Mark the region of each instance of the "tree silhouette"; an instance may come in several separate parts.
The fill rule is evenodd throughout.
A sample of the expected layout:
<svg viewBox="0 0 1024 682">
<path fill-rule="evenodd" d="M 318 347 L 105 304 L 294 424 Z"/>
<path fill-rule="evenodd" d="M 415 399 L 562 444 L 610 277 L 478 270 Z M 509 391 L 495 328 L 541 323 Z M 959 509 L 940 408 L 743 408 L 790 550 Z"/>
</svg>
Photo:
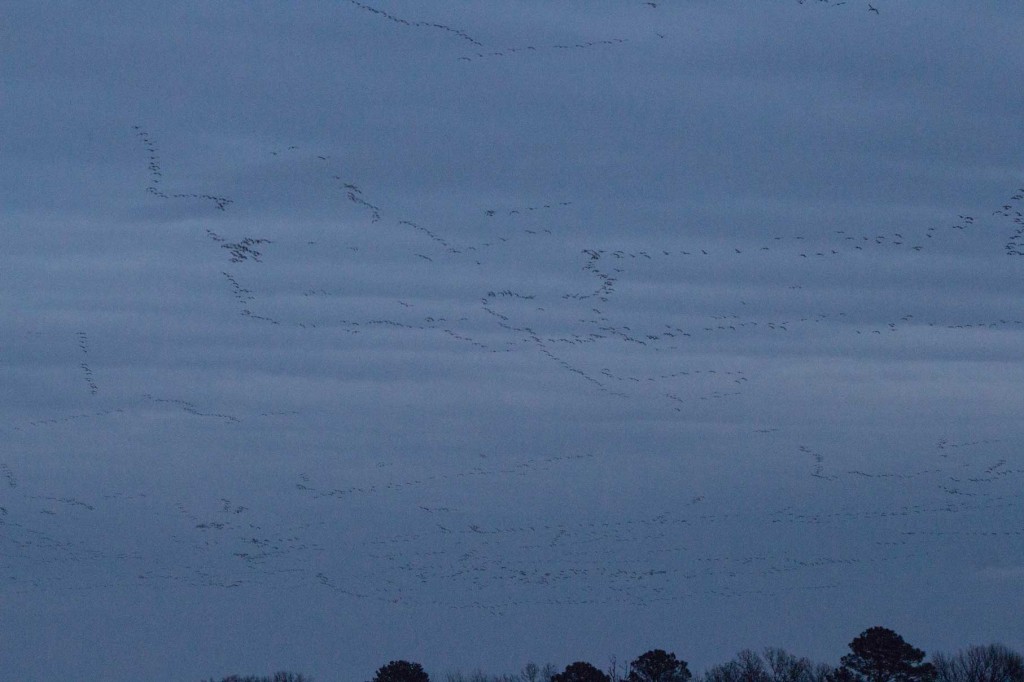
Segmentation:
<svg viewBox="0 0 1024 682">
<path fill-rule="evenodd" d="M 870 682 L 930 682 L 936 678 L 936 668 L 930 663 L 922 663 L 925 652 L 910 645 L 899 635 L 893 631 L 883 627 L 873 627 L 864 631 L 849 644 L 851 653 L 843 656 L 841 660 L 842 666 L 860 679 Z"/>
<path fill-rule="evenodd" d="M 429 682 L 429 677 L 420 664 L 401 660 L 396 660 L 388 663 L 377 670 L 372 682 Z"/>
<path fill-rule="evenodd" d="M 301 674 L 291 673 L 287 671 L 280 671 L 271 676 L 260 676 L 250 675 L 244 676 L 234 675 L 230 675 L 221 679 L 220 682 L 313 682 L 312 678 L 306 677 Z M 215 682 L 212 677 L 208 682 Z"/>
<path fill-rule="evenodd" d="M 1005 646 L 998 644 L 991 644 L 986 646 L 970 646 L 954 655 L 948 656 L 941 654 L 934 656 L 934 662 L 937 672 L 938 682 L 1024 682 L 1024 656 Z"/>
<path fill-rule="evenodd" d="M 762 654 L 746 649 L 739 652 L 731 661 L 714 666 L 704 673 L 701 682 L 860 682 L 848 671 L 839 667 L 840 674 L 836 678 L 836 671 L 830 666 L 823 664 L 815 664 L 809 659 L 796 656 L 780 648 L 769 647 L 764 650 Z"/>
<path fill-rule="evenodd" d="M 847 668 L 840 666 L 829 671 L 825 676 L 825 682 L 859 682 L 860 678 L 858 675 Z"/>
<path fill-rule="evenodd" d="M 540 672 L 539 666 L 531 661 L 525 665 L 519 674 L 520 678 L 524 682 L 538 682 L 538 679 Z"/>
<path fill-rule="evenodd" d="M 762 657 L 767 671 L 772 682 L 826 682 L 832 670 L 831 666 L 824 664 L 816 664 L 806 657 L 798 657 L 781 648 L 769 647 L 764 650 Z"/>
<path fill-rule="evenodd" d="M 629 672 L 626 678 L 627 682 L 687 682 L 691 679 L 692 675 L 688 668 L 687 662 L 678 660 L 675 654 L 659 649 L 655 649 L 642 654 L 630 663 Z"/>
<path fill-rule="evenodd" d="M 747 649 L 739 651 L 733 660 L 714 666 L 706 671 L 703 677 L 704 682 L 771 682 L 771 678 L 763 661 L 757 653 Z"/>
<path fill-rule="evenodd" d="M 550 682 L 551 678 L 556 674 L 556 669 L 552 664 L 548 663 L 541 667 L 532 662 L 528 662 L 522 669 L 517 677 L 523 682 Z"/>
<path fill-rule="evenodd" d="M 589 663 L 580 661 L 568 665 L 563 672 L 555 675 L 551 678 L 552 682 L 610 682 L 610 677 Z"/>
</svg>

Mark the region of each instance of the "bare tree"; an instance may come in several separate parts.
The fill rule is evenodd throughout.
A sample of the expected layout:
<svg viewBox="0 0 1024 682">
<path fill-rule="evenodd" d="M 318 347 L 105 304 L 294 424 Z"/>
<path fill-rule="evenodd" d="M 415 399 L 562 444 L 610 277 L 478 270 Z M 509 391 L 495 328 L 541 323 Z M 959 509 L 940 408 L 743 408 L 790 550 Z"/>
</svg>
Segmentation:
<svg viewBox="0 0 1024 682">
<path fill-rule="evenodd" d="M 518 678 L 519 682 L 550 682 L 551 678 L 557 673 L 557 669 L 550 663 L 546 664 L 542 667 L 533 662 L 528 662 L 519 673 Z"/>
<path fill-rule="evenodd" d="M 621 682 L 622 678 L 619 668 L 617 656 L 613 654 L 609 658 L 609 663 L 606 672 L 612 682 Z"/>
<path fill-rule="evenodd" d="M 733 660 L 713 667 L 707 670 L 703 676 L 703 682 L 772 682 L 764 662 L 758 654 L 750 650 L 741 650 Z"/>
<path fill-rule="evenodd" d="M 938 654 L 933 657 L 933 662 L 937 671 L 937 682 L 1024 682 L 1024 656 L 1017 652 L 1001 644 L 992 644 L 985 646 L 973 645 L 951 656 Z"/>
<path fill-rule="evenodd" d="M 270 676 L 260 676 L 248 675 L 246 676 L 232 675 L 222 678 L 219 682 L 313 682 L 312 678 L 307 677 L 302 675 L 285 671 L 279 671 Z M 208 682 L 215 682 L 212 677 Z"/>
<path fill-rule="evenodd" d="M 843 679 L 832 680 L 834 669 L 826 664 L 815 664 L 807 658 L 796 656 L 780 648 L 765 648 L 762 655 L 750 650 L 742 650 L 732 661 L 712 667 L 701 678 L 701 682 L 853 682 Z"/>
<path fill-rule="evenodd" d="M 825 682 L 832 667 L 822 664 L 815 664 L 809 659 L 805 657 L 798 657 L 780 648 L 770 648 L 765 649 L 763 653 L 763 660 L 772 682 Z"/>
<path fill-rule="evenodd" d="M 447 672 L 445 678 L 445 682 L 522 682 L 527 679 L 519 676 L 521 675 L 513 674 L 490 675 L 478 669 L 471 672 L 468 676 L 461 671 Z"/>
</svg>

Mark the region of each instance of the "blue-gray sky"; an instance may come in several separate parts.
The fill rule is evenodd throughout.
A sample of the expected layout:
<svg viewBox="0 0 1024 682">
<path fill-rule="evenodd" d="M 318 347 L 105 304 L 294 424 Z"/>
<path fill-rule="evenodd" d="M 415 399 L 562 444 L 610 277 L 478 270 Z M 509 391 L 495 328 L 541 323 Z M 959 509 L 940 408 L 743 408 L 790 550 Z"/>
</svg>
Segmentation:
<svg viewBox="0 0 1024 682">
<path fill-rule="evenodd" d="M 832 663 L 861 629 L 885 624 L 928 652 L 992 641 L 1024 646 L 1023 398 L 1024 354 L 1024 90 L 1024 9 L 1018 2 L 825 1 L 501 2 L 339 1 L 331 3 L 4 3 L 0 43 L 4 251 L 0 255 L 0 435 L 0 658 L 12 679 L 182 679 L 289 668 L 325 679 L 363 680 L 394 657 L 419 661 L 435 676 L 455 668 L 513 672 L 526 662 L 625 661 L 653 647 L 671 649 L 698 670 L 748 647 L 776 646 Z"/>
</svg>

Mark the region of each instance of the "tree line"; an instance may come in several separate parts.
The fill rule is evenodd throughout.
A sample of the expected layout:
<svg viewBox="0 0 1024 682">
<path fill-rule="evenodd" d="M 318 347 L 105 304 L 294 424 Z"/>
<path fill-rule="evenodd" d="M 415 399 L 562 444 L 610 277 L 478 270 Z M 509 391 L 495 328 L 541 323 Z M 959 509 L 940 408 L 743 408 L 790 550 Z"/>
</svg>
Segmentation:
<svg viewBox="0 0 1024 682">
<path fill-rule="evenodd" d="M 909 644 L 895 631 L 882 627 L 871 627 L 849 642 L 849 653 L 841 657 L 838 665 L 816 663 L 778 648 L 768 648 L 761 652 L 742 650 L 732 660 L 711 667 L 694 678 L 686 661 L 669 651 L 654 648 L 621 667 L 614 657 L 604 670 L 586 661 L 573 662 L 560 671 L 553 665 L 526 664 L 517 674 L 489 675 L 479 671 L 466 675 L 460 672 L 447 673 L 443 682 L 1024 682 L 1024 656 L 1003 644 L 971 645 L 953 654 L 936 653 L 927 662 L 925 652 Z M 430 677 L 419 663 L 402 660 L 393 660 L 379 668 L 370 682 L 431 682 Z M 219 682 L 314 682 L 311 677 L 283 671 L 270 676 L 230 676 L 221 678 Z M 218 682 L 211 677 L 207 682 Z"/>
</svg>

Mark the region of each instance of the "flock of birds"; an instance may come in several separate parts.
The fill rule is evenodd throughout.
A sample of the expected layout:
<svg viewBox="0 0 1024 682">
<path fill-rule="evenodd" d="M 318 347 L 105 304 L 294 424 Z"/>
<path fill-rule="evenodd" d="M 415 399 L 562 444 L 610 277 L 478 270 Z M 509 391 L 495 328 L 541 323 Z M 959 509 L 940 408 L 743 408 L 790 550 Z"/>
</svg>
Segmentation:
<svg viewBox="0 0 1024 682">
<path fill-rule="evenodd" d="M 545 457 L 489 468 L 482 467 L 377 485 L 319 488 L 309 475 L 302 473 L 294 491 L 315 505 L 306 522 L 288 525 L 259 510 L 259 501 L 226 499 L 199 509 L 178 502 L 159 521 L 171 529 L 160 552 L 99 545 L 91 533 L 69 534 L 57 532 L 58 527 L 111 522 L 114 516 L 153 511 L 153 493 L 106 495 L 100 500 L 34 495 L 26 496 L 50 522 L 11 517 L 6 508 L 0 508 L 0 521 L 5 537 L 5 569 L 21 568 L 17 575 L 8 575 L 6 590 L 100 589 L 120 585 L 177 585 L 211 588 L 292 588 L 314 584 L 348 597 L 390 604 L 479 610 L 499 615 L 522 606 L 619 604 L 642 605 L 686 600 L 699 595 L 774 595 L 811 590 L 839 589 L 866 567 L 921 565 L 941 559 L 936 537 L 1019 542 L 1024 532 L 1017 528 L 956 526 L 965 519 L 977 524 L 1000 510 L 1020 507 L 1019 494 L 985 494 L 995 476 L 978 476 L 974 463 L 959 462 L 972 496 L 947 502 L 899 504 L 878 508 L 811 508 L 788 504 L 755 516 L 739 511 L 713 512 L 700 496 L 658 514 L 555 522 L 540 517 L 524 518 L 511 525 L 476 524 L 465 510 L 449 506 L 416 506 L 427 520 L 416 532 L 390 536 L 373 535 L 354 542 L 338 529 L 350 512 L 339 506 L 337 515 L 323 504 L 341 505 L 354 495 L 394 498 L 454 485 L 471 486 L 475 478 L 531 475 L 578 463 L 576 458 Z M 893 530 L 884 536 L 868 533 L 846 551 L 807 548 L 802 553 L 775 541 L 802 526 L 826 526 L 848 534 L 869 523 L 887 523 Z M 704 548 L 706 536 L 753 532 L 769 540 L 733 554 L 709 554 Z M 15 474 L 5 465 L 0 471 L 12 492 L 19 485 Z M 933 482 L 947 480 L 949 470 L 917 473 Z M 336 547 L 343 541 L 347 555 L 339 561 Z M 1006 469 L 1006 475 L 1019 477 L 1024 469 Z"/>
<path fill-rule="evenodd" d="M 83 360 L 80 364 L 85 382 L 88 387 L 90 395 L 96 395 L 98 392 L 98 387 L 95 382 L 93 373 L 87 361 Z M 88 337 L 85 331 L 78 331 L 75 335 L 77 340 L 77 344 L 83 355 L 88 357 Z"/>
<path fill-rule="evenodd" d="M 477 48 L 473 53 L 459 56 L 457 60 L 468 62 L 488 58 L 512 56 L 518 54 L 541 53 L 551 51 L 570 51 L 619 46 L 630 42 L 629 38 L 618 37 L 569 43 L 535 44 L 516 46 L 488 50 L 484 43 L 470 35 L 465 31 L 447 24 L 404 18 L 379 8 L 353 0 L 347 0 L 354 6 L 392 23 L 405 27 L 445 32 Z M 833 7 L 847 5 L 849 0 L 815 0 L 815 4 Z M 865 3 L 866 11 L 881 16 L 879 8 L 870 3 Z M 653 10 L 659 9 L 659 2 L 645 1 L 644 5 Z M 656 31 L 655 35 L 661 39 L 667 38 L 665 34 Z M 809 0 L 796 0 L 801 6 Z"/>
<path fill-rule="evenodd" d="M 583 248 L 573 257 L 576 266 L 565 271 L 567 280 L 577 279 L 579 285 L 571 290 L 497 288 L 489 279 L 506 277 L 498 262 L 515 248 L 516 257 L 533 258 L 540 250 L 548 254 L 558 247 L 558 227 L 541 227 L 549 212 L 565 212 L 574 202 L 562 200 L 510 208 L 484 208 L 484 231 L 490 221 L 503 218 L 506 227 L 489 238 L 465 242 L 436 228 L 399 216 L 386 220 L 390 211 L 332 168 L 325 154 L 306 155 L 320 163 L 319 177 L 374 224 L 390 223 L 394 237 L 406 230 L 423 241 L 403 254 L 409 269 L 453 273 L 481 282 L 479 299 L 464 301 L 457 312 L 395 297 L 396 310 L 387 317 L 359 316 L 357 310 L 347 314 L 341 302 L 349 292 L 346 284 L 312 283 L 295 292 L 310 301 L 302 317 L 260 301 L 253 266 L 272 267 L 272 260 L 283 248 L 310 259 L 326 245 L 320 240 L 245 235 L 232 240 L 207 227 L 206 236 L 226 252 L 228 264 L 244 268 L 220 272 L 241 315 L 256 321 L 293 328 L 339 330 L 349 334 L 409 332 L 432 332 L 490 354 L 530 351 L 606 393 L 628 398 L 630 383 L 651 389 L 678 412 L 686 408 L 680 385 L 700 379 L 706 391 L 695 398 L 704 400 L 735 395 L 754 378 L 740 367 L 679 367 L 679 353 L 727 335 L 753 339 L 817 327 L 835 335 L 888 335 L 906 329 L 926 328 L 952 330 L 1020 328 L 1024 319 L 1006 317 L 961 320 L 929 319 L 904 311 L 881 323 L 867 324 L 856 321 L 854 311 L 808 312 L 796 317 L 771 317 L 742 299 L 730 312 L 699 316 L 682 308 L 674 318 L 667 314 L 653 326 L 648 318 L 632 319 L 628 304 L 616 305 L 621 286 L 633 277 L 700 266 L 702 260 L 719 269 L 726 260 L 741 264 L 767 260 L 784 266 L 794 300 L 806 299 L 796 269 L 779 258 L 790 259 L 794 266 L 816 260 L 857 259 L 853 264 L 868 267 L 882 256 L 905 254 L 920 257 L 933 250 L 954 250 L 975 241 L 975 217 L 961 214 L 946 227 L 878 231 L 872 234 L 835 230 L 828 234 L 777 234 L 732 244 L 708 243 L 685 248 Z M 634 348 L 650 363 L 670 362 L 671 369 L 645 375 L 591 364 L 592 349 L 616 344 Z M 196 192 L 159 195 L 165 198 L 216 199 L 216 209 L 223 211 L 231 201 L 217 194 Z M 1019 192 L 992 215 L 1020 223 Z M 358 259 L 368 247 L 349 244 L 346 252 Z M 154 147 L 149 132 L 138 131 L 150 151 Z M 528 215 L 531 227 L 514 227 L 514 221 Z M 272 156 L 301 153 L 293 144 L 287 152 L 271 151 Z"/>
<path fill-rule="evenodd" d="M 996 509 L 1018 509 L 1021 501 L 1013 492 L 1024 473 L 1016 442 L 940 440 L 929 454 L 934 465 L 917 470 L 844 468 L 814 443 L 788 443 L 778 427 L 752 429 L 799 464 L 800 472 L 826 491 L 842 486 L 877 492 L 908 485 L 934 501 L 850 508 L 792 504 L 749 512 L 712 510 L 707 496 L 690 490 L 674 508 L 652 514 L 551 522 L 542 509 L 502 524 L 475 519 L 475 510 L 450 502 L 445 491 L 478 485 L 499 488 L 570 478 L 602 458 L 599 453 L 542 454 L 520 459 L 481 455 L 480 463 L 417 470 L 407 462 L 385 462 L 343 479 L 302 471 L 277 492 L 307 520 L 286 526 L 257 499 L 166 500 L 167 490 L 111 491 L 93 499 L 28 492 L 13 467 L 0 460 L 0 481 L 7 491 L 0 509 L 0 576 L 12 590 L 103 588 L 124 583 L 224 588 L 311 586 L 351 598 L 393 604 L 479 610 L 499 614 L 528 605 L 646 604 L 687 600 L 697 595 L 738 596 L 838 589 L 865 566 L 933 562 L 936 537 L 1020 539 L 1021 529 L 975 527 Z M 774 268 L 792 301 L 817 305 L 808 288 L 814 268 L 842 262 L 853 267 L 978 247 L 981 223 L 1006 225 L 1005 254 L 1024 256 L 1024 186 L 984 218 L 967 215 L 921 229 L 833 230 L 648 247 L 595 243 L 572 246 L 564 228 L 581 202 L 562 197 L 474 209 L 470 230 L 441 227 L 393 208 L 332 161 L 336 154 L 289 145 L 266 150 L 267 168 L 303 168 L 315 200 L 358 228 L 335 236 L 246 232 L 229 236 L 239 223 L 221 221 L 246 204 L 241 194 L 186 187 L 188 172 L 164 165 L 155 135 L 138 124 L 131 131 L 146 160 L 141 188 L 151 201 L 174 202 L 209 216 L 197 243 L 222 260 L 214 276 L 228 304 L 245 322 L 309 334 L 428 338 L 442 347 L 485 356 L 523 355 L 578 389 L 676 414 L 743 397 L 759 380 L 757 369 L 724 363 L 694 352 L 741 339 L 757 345 L 781 335 L 804 334 L 835 343 L 881 344 L 894 333 L 925 329 L 960 335 L 982 329 L 1019 329 L 1024 319 L 930 319 L 920 312 L 900 311 L 879 323 L 852 310 L 809 309 L 797 316 L 763 310 L 752 300 L 710 313 L 682 304 L 653 315 L 634 309 L 645 279 L 668 271 L 721 272 L 758 263 Z M 293 409 L 247 413 L 173 395 L 140 392 L 119 404 L 7 424 L 3 432 L 26 440 L 42 430 L 72 431 L 89 422 L 99 429 L 123 429 L 132 419 L 160 415 L 204 428 L 242 433 L 258 424 L 299 416 Z M 293 286 L 285 305 L 271 284 L 279 264 L 326 259 L 338 264 L 398 262 L 406 278 L 428 285 L 450 278 L 476 288 L 472 294 L 438 301 L 396 290 L 387 305 L 371 313 L 350 301 L 346 275 L 327 274 Z M 474 48 L 462 61 L 528 52 L 609 47 L 628 42 L 624 38 L 489 50 L 476 37 L 448 24 L 407 19 L 354 0 L 352 6 L 395 25 L 444 33 Z M 96 545 L 99 520 L 155 516 L 170 539 L 170 547 L 126 550 L 116 542 Z M 781 541 L 804 526 L 838 525 L 873 550 L 832 553 L 813 546 L 799 553 Z M 409 515 L 410 532 L 395 536 L 339 529 L 355 506 L 366 503 Z M 743 553 L 706 553 L 703 539 L 754 530 L 765 541 Z M 93 339 L 81 329 L 74 334 L 88 401 L 102 399 L 90 361 Z M 553 261 L 558 269 L 552 285 L 533 275 Z M 884 538 L 872 531 L 879 523 L 891 530 Z"/>
</svg>

